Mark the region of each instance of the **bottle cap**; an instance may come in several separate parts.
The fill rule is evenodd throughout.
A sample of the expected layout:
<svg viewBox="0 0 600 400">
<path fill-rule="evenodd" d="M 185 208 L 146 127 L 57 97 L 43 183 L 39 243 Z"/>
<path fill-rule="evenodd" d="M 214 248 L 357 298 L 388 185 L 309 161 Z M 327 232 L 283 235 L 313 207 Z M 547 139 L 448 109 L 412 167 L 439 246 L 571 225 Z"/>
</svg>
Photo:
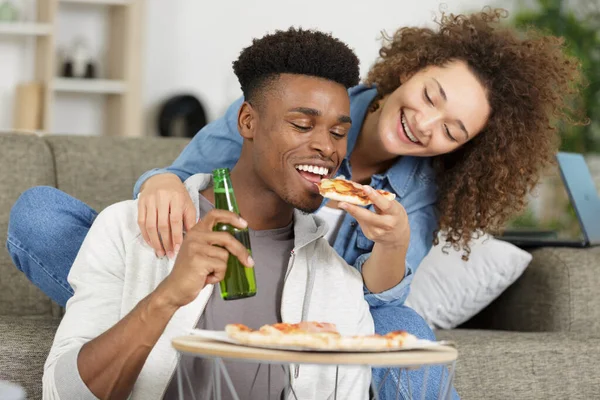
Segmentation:
<svg viewBox="0 0 600 400">
<path fill-rule="evenodd" d="M 228 168 L 217 168 L 219 169 L 214 169 L 212 173 L 214 178 L 218 179 L 222 179 L 226 176 L 229 175 L 229 171 L 230 172 Z"/>
</svg>

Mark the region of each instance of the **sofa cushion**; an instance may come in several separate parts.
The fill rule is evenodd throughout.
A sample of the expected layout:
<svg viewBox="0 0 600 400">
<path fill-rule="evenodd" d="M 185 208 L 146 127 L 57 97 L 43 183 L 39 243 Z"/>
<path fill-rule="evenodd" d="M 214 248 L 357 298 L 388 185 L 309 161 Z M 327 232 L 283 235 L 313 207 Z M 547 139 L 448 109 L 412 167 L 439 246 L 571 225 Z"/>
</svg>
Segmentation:
<svg viewBox="0 0 600 400">
<path fill-rule="evenodd" d="M 61 136 L 46 136 L 55 158 L 57 187 L 89 205 L 96 210 L 100 211 L 111 204 L 132 198 L 134 184 L 141 175 L 148 170 L 167 166 L 171 164 L 189 141 L 188 139 L 162 138 L 134 138 Z"/>
<path fill-rule="evenodd" d="M 553 331 L 596 332 L 600 331 L 600 299 L 598 295 L 600 284 L 600 247 L 582 249 L 549 247 L 532 251 L 533 258 L 529 266 L 515 283 L 478 315 L 461 327 L 467 328 L 520 331 L 548 332 Z"/>
<path fill-rule="evenodd" d="M 16 269 L 8 253 L 5 245 L 9 218 L 11 208 L 21 193 L 32 186 L 43 185 L 55 186 L 54 164 L 50 148 L 44 140 L 36 136 L 20 134 L 0 134 L 0 278 L 0 315 L 29 315 L 52 314 L 53 304 L 41 291 L 31 284 L 23 274 Z"/>
<path fill-rule="evenodd" d="M 19 384 L 26 390 L 28 399 L 42 399 L 42 383 L 43 367 L 54 338 L 55 332 L 61 320 L 51 318 L 17 317 L 2 316 L 0 320 L 0 364 L 0 380 L 5 380 Z"/>
<path fill-rule="evenodd" d="M 462 399 L 587 399 L 598 398 L 598 381 L 597 362 L 600 357 L 600 337 L 590 337 L 584 334 L 563 332 L 547 333 L 528 333 L 485 331 L 452 330 L 436 332 L 437 339 L 455 341 L 459 352 L 457 364 L 455 386 Z"/>
<path fill-rule="evenodd" d="M 531 254 L 507 242 L 485 235 L 470 242 L 471 253 L 467 262 L 462 259 L 462 252 L 444 248 L 443 244 L 433 246 L 416 271 L 406 303 L 424 318 L 432 328 L 452 329 L 470 319 L 493 301 L 522 274 L 532 258 Z M 440 233 L 440 242 L 444 243 L 444 236 Z"/>
</svg>

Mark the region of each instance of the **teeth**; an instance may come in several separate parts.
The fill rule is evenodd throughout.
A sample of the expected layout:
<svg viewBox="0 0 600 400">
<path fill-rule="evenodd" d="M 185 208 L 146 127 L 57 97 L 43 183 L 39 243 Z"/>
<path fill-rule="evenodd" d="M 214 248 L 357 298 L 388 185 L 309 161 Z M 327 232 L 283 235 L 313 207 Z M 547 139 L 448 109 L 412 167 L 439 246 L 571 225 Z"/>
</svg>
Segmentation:
<svg viewBox="0 0 600 400">
<path fill-rule="evenodd" d="M 325 176 L 329 173 L 329 169 L 327 168 L 317 166 L 313 165 L 297 165 L 296 168 L 297 169 L 301 171 L 304 171 L 312 173 L 323 176 Z"/>
<path fill-rule="evenodd" d="M 401 119 L 402 125 L 407 136 L 413 143 L 419 143 L 419 141 L 414 135 L 410 129 L 406 121 L 405 115 L 403 113 Z"/>
</svg>

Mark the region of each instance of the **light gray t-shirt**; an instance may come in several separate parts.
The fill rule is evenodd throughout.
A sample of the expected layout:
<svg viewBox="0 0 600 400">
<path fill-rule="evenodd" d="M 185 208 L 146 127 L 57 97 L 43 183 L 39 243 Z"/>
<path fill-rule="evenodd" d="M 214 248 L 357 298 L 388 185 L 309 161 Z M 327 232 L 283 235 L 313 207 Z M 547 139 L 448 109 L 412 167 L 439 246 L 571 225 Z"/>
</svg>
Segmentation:
<svg viewBox="0 0 600 400">
<path fill-rule="evenodd" d="M 286 271 L 294 241 L 293 223 L 284 228 L 262 231 L 250 231 L 250 238 L 255 267 L 257 294 L 250 298 L 226 301 L 221 299 L 219 286 L 215 286 L 204 312 L 197 325 L 199 329 L 223 330 L 228 323 L 241 323 L 258 330 L 262 325 L 281 322 L 280 311 L 282 290 Z M 251 394 L 249 393 L 259 364 L 244 362 L 223 360 L 237 392 L 241 399 L 268 399 L 268 365 L 262 365 L 258 374 Z M 196 399 L 208 398 L 208 391 L 211 386 L 213 364 L 211 360 L 183 355 L 182 362 L 185 370 L 191 379 Z M 284 387 L 285 377 L 282 367 L 274 364 L 270 369 L 270 393 L 273 398 L 278 398 Z M 174 374 L 164 397 L 165 400 L 178 400 L 177 378 Z M 200 195 L 200 219 L 214 207 L 207 199 Z M 221 393 L 224 399 L 232 398 L 223 378 L 221 384 Z M 189 387 L 184 379 L 183 384 L 185 400 L 192 399 Z"/>
</svg>

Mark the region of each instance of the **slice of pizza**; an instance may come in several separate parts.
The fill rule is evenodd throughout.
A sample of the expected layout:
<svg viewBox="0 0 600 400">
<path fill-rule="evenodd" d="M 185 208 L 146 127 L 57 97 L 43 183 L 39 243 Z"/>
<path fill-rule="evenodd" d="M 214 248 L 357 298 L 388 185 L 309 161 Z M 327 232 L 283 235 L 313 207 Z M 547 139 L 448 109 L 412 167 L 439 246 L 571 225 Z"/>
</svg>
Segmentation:
<svg viewBox="0 0 600 400">
<path fill-rule="evenodd" d="M 409 346 L 414 345 L 418 341 L 417 337 L 405 331 L 395 331 L 384 335 L 390 342 L 391 347 L 400 348 Z"/>
<path fill-rule="evenodd" d="M 323 197 L 338 201 L 346 202 L 352 204 L 364 206 L 372 204 L 372 203 L 367 194 L 364 193 L 363 186 L 355 182 L 339 177 L 334 179 L 323 179 L 317 184 L 320 193 Z M 376 191 L 389 200 L 395 200 L 395 194 L 384 190 L 378 190 Z"/>
<path fill-rule="evenodd" d="M 271 345 L 290 346 L 303 347 L 317 349 L 330 349 L 335 348 L 340 337 L 335 325 L 330 323 L 325 323 L 310 321 L 304 321 L 297 324 L 281 323 L 262 326 L 258 331 L 270 335 Z"/>
<path fill-rule="evenodd" d="M 273 336 L 263 332 L 254 330 L 242 324 L 229 324 L 225 326 L 225 330 L 229 337 L 243 344 L 256 345 L 263 345 L 271 343 L 270 337 Z"/>
<path fill-rule="evenodd" d="M 250 328 L 245 325 L 241 324 L 229 324 L 225 326 L 225 330 L 228 336 L 233 339 L 241 342 L 246 343 L 248 338 L 254 331 Z"/>
<path fill-rule="evenodd" d="M 309 333 L 332 333 L 339 334 L 335 325 L 331 323 L 326 323 L 311 321 L 303 321 L 296 324 L 282 323 L 278 323 L 270 325 L 265 325 L 259 329 L 264 330 L 276 330 L 283 333 L 296 333 L 300 332 Z"/>
<path fill-rule="evenodd" d="M 345 336 L 340 335 L 334 324 L 307 321 L 296 324 L 280 323 L 264 325 L 259 330 L 254 330 L 242 324 L 230 324 L 226 326 L 227 335 L 243 344 L 259 346 L 282 347 L 298 347 L 308 349 L 316 349 L 333 351 L 337 350 L 356 351 L 384 351 L 404 348 L 415 344 L 418 339 L 413 335 L 404 331 L 391 332 L 385 335 L 367 335 Z"/>
<path fill-rule="evenodd" d="M 253 330 L 245 325 L 241 324 L 227 324 L 225 328 L 226 333 L 231 337 L 247 334 L 253 331 Z"/>
<path fill-rule="evenodd" d="M 253 330 L 242 324 L 230 324 L 226 326 L 226 331 L 228 336 L 244 344 L 254 345 L 283 346 L 291 346 L 318 349 L 334 349 L 337 345 L 340 336 L 334 324 L 315 322 L 302 322 L 298 324 L 280 323 L 264 325 L 258 330 Z"/>
<path fill-rule="evenodd" d="M 340 349 L 348 350 L 361 351 L 370 350 L 381 351 L 389 349 L 391 346 L 391 342 L 387 337 L 375 334 L 376 335 L 356 336 L 346 336 L 341 338 L 339 345 Z"/>
</svg>

